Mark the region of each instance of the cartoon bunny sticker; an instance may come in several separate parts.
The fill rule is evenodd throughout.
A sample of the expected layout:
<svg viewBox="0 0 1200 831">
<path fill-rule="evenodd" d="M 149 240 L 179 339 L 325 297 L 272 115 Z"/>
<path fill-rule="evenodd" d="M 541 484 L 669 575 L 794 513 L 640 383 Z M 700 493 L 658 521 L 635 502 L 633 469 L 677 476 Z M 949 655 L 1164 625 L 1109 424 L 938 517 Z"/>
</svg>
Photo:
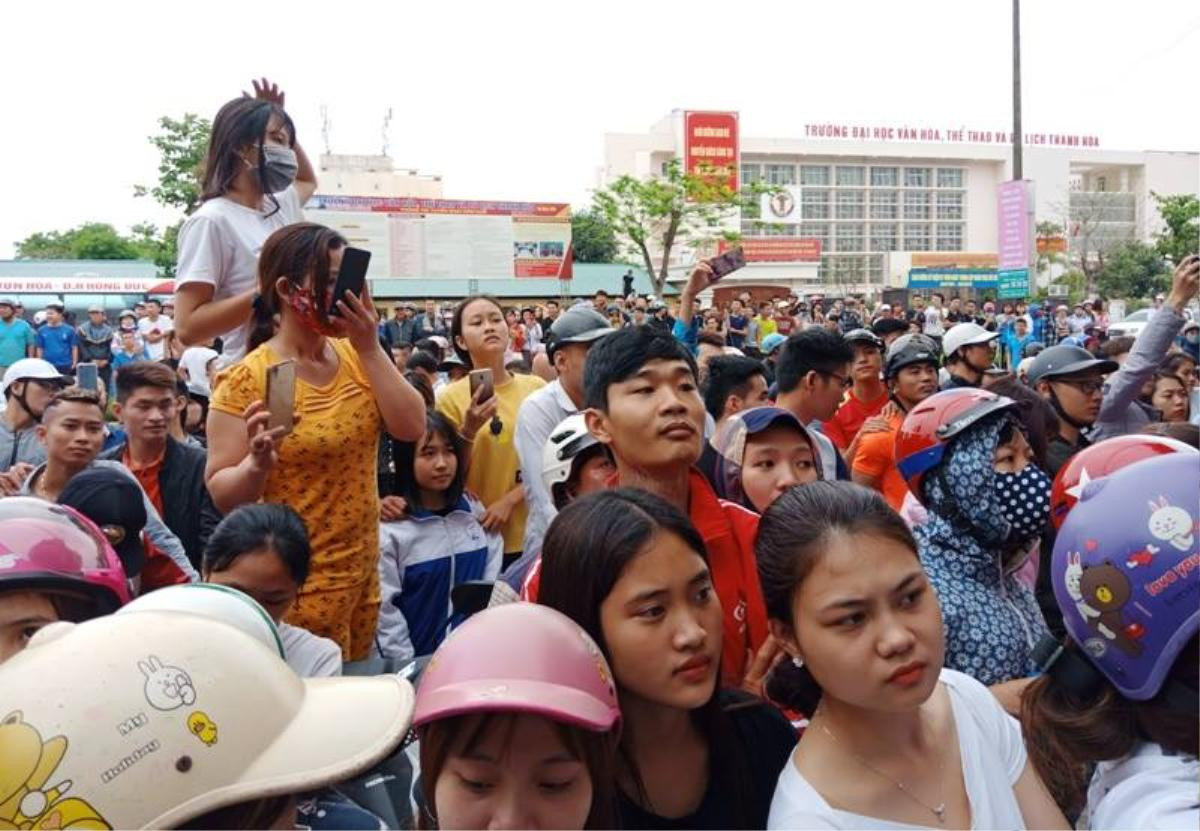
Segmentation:
<svg viewBox="0 0 1200 831">
<path fill-rule="evenodd" d="M 1092 618 L 1100 617 L 1100 612 L 1090 606 L 1084 601 L 1081 586 L 1081 579 L 1083 575 L 1080 552 L 1068 552 L 1068 563 L 1065 573 L 1065 584 L 1068 592 L 1085 622 Z"/>
<path fill-rule="evenodd" d="M 1188 511 L 1182 507 L 1169 505 L 1165 496 L 1160 496 L 1158 500 L 1150 500 L 1149 507 L 1152 512 L 1148 524 L 1149 531 L 1158 540 L 1167 541 L 1176 548 L 1186 552 L 1191 548 L 1194 542 L 1194 524 Z"/>
<path fill-rule="evenodd" d="M 196 700 L 196 690 L 190 677 L 183 669 L 166 665 L 156 656 L 150 656 L 144 661 L 138 661 L 137 666 L 145 678 L 144 694 L 148 702 L 156 709 L 166 711 L 194 704 Z"/>
</svg>

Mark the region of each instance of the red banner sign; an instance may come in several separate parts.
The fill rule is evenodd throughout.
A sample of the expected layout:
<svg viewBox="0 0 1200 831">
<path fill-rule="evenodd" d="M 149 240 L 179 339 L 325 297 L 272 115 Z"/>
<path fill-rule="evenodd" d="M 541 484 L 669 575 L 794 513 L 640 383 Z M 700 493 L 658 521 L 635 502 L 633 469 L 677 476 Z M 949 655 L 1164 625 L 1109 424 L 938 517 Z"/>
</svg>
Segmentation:
<svg viewBox="0 0 1200 831">
<path fill-rule="evenodd" d="M 723 182 L 736 192 L 739 186 L 739 133 L 738 114 L 734 112 L 689 112 L 684 113 L 685 147 L 685 170 L 689 173 L 710 176 L 717 182 Z"/>
<path fill-rule="evenodd" d="M 401 214 L 445 214 L 532 217 L 552 221 L 556 219 L 570 221 L 570 205 L 566 203 L 542 203 L 431 199 L 407 197 L 360 197 L 317 194 L 304 206 L 307 210 L 362 211 Z"/>
<path fill-rule="evenodd" d="M 817 239 L 771 236 L 769 237 L 744 237 L 739 241 L 732 243 L 722 241 L 718 242 L 718 251 L 722 252 L 733 247 L 741 247 L 748 262 L 819 262 L 821 255 L 821 241 Z"/>
</svg>

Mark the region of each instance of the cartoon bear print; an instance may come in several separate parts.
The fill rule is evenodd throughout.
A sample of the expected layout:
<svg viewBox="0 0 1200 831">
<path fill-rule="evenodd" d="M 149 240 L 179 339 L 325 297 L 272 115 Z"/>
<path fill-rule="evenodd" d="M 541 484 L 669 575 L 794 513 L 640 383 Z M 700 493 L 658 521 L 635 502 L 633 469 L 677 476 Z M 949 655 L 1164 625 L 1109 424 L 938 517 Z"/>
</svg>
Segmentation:
<svg viewBox="0 0 1200 831">
<path fill-rule="evenodd" d="M 1121 610 L 1128 602 L 1131 594 L 1131 586 L 1126 575 L 1108 560 L 1099 565 L 1084 567 L 1080 580 L 1080 590 L 1085 602 L 1100 613 L 1097 618 L 1087 618 L 1088 623 L 1101 635 L 1127 654 L 1135 658 L 1141 655 L 1142 647 L 1137 639 L 1145 632 L 1138 623 L 1125 624 Z"/>
</svg>

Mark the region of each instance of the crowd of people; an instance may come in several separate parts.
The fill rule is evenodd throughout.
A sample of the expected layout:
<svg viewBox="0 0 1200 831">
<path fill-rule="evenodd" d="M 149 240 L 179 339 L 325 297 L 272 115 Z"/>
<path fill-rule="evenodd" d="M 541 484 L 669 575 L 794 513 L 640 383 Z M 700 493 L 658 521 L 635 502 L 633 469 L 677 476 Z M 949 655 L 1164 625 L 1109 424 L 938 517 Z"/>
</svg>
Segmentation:
<svg viewBox="0 0 1200 831">
<path fill-rule="evenodd" d="M 13 302 L 0 301 L 4 404 L 0 461 L 0 825 L 16 827 L 347 828 L 1148 828 L 1197 826 L 1200 458 L 1195 307 L 1200 257 L 1183 260 L 1137 340 L 1109 338 L 1103 303 L 1051 310 L 1033 303 L 913 296 L 907 309 L 857 298 L 738 297 L 700 308 L 717 278 L 703 260 L 673 302 L 624 292 L 513 307 L 489 295 L 394 306 L 384 320 L 369 291 L 333 296 L 347 240 L 301 214 L 317 183 L 279 91 L 265 79 L 218 111 L 204 166 L 204 202 L 180 230 L 177 290 L 171 307 L 150 300 L 110 326 L 98 307 L 76 328 L 53 306 L 31 327 Z M 294 396 L 281 410 L 270 380 L 284 363 L 295 373 Z M 371 796 L 386 782 L 402 783 L 386 806 Z M 78 382 L 81 363 L 98 369 L 96 388 Z"/>
</svg>

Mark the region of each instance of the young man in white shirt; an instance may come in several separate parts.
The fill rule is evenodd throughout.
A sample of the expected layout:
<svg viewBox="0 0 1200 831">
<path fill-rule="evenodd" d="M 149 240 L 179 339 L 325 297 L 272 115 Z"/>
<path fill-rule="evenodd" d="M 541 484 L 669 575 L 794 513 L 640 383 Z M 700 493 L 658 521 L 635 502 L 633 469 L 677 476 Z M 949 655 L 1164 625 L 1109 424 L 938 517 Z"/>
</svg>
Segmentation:
<svg viewBox="0 0 1200 831">
<path fill-rule="evenodd" d="M 138 321 L 138 329 L 146 343 L 146 347 L 152 361 L 161 361 L 165 353 L 165 336 L 175 328 L 172 320 L 161 313 L 162 309 L 161 302 L 153 297 L 145 301 L 146 315 Z"/>
</svg>

